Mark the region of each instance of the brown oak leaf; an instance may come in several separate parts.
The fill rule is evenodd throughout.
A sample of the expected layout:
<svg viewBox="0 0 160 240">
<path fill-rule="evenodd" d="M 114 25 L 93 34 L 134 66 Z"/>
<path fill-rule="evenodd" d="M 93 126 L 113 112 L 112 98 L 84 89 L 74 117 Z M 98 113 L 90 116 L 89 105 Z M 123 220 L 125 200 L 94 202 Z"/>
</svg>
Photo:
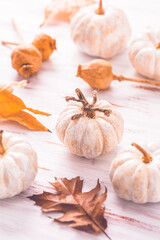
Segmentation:
<svg viewBox="0 0 160 240">
<path fill-rule="evenodd" d="M 50 116 L 50 114 L 37 110 L 31 109 L 33 108 L 28 108 L 21 99 L 13 94 L 14 87 L 16 86 L 21 87 L 21 88 L 26 86 L 27 82 L 26 80 L 22 80 L 21 82 L 16 83 L 12 83 L 8 85 L 0 85 L 0 119 L 10 120 L 15 121 L 29 128 L 30 129 L 40 131 L 49 131 L 46 127 L 41 124 L 36 118 L 29 113 L 25 112 L 25 110 L 26 110 L 35 114 L 45 115 L 46 116 Z"/>
<path fill-rule="evenodd" d="M 97 233 L 102 232 L 110 239 L 110 238 L 105 231 L 107 227 L 107 221 L 104 216 L 105 207 L 102 205 L 106 199 L 107 195 L 107 189 L 102 193 L 100 193 L 101 187 L 98 179 L 96 187 L 88 192 L 82 192 L 83 182 L 80 177 L 76 177 L 69 180 L 66 178 L 55 178 L 55 182 L 50 184 L 52 185 L 53 189 L 57 191 L 57 193 L 43 192 L 42 194 L 29 197 L 32 200 L 34 200 L 36 205 L 40 206 L 43 212 L 64 212 L 63 216 L 53 219 L 62 223 L 67 223 L 71 227 L 79 229 L 84 231 Z"/>
</svg>

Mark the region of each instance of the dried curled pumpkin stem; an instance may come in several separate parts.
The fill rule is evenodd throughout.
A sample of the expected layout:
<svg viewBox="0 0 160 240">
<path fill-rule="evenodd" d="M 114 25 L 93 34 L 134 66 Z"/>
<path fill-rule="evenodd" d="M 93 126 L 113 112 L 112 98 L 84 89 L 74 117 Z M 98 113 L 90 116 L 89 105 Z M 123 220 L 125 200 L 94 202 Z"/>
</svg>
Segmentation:
<svg viewBox="0 0 160 240">
<path fill-rule="evenodd" d="M 95 104 L 97 101 L 97 91 L 93 91 L 93 100 L 92 105 L 96 105 Z"/>
<path fill-rule="evenodd" d="M 146 152 L 142 147 L 135 143 L 130 144 L 135 147 L 143 154 L 142 159 L 144 163 L 149 163 L 153 160 L 149 153 Z"/>
<path fill-rule="evenodd" d="M 5 153 L 5 149 L 3 145 L 2 140 L 3 130 L 0 130 L 0 155 L 3 155 Z"/>
<path fill-rule="evenodd" d="M 81 102 L 85 105 L 88 105 L 88 102 L 79 88 L 78 87 L 75 91 L 80 101 L 83 101 Z"/>
<path fill-rule="evenodd" d="M 95 13 L 100 15 L 104 15 L 105 12 L 102 5 L 102 0 L 100 0 L 99 3 L 99 7 L 95 12 Z"/>
<path fill-rule="evenodd" d="M 153 85 L 160 86 L 160 82 L 147 79 L 138 79 L 125 77 L 122 75 L 116 76 L 118 75 L 113 75 L 113 80 L 117 80 L 121 82 L 122 81 L 127 81 L 141 83 L 149 84 Z"/>
<path fill-rule="evenodd" d="M 75 91 L 78 97 L 78 99 L 74 97 L 67 96 L 65 99 L 67 100 L 65 101 L 74 101 L 82 103 L 83 107 L 82 105 L 82 113 L 73 115 L 71 119 L 73 120 L 81 118 L 82 116 L 86 116 L 90 118 L 95 118 L 96 114 L 94 113 L 97 111 L 105 113 L 103 114 L 109 117 L 112 111 L 111 109 L 96 108 L 95 105 L 97 101 L 97 91 L 93 91 L 93 99 L 92 104 L 88 104 L 90 103 L 88 102 L 79 88 L 78 87 Z"/>
</svg>

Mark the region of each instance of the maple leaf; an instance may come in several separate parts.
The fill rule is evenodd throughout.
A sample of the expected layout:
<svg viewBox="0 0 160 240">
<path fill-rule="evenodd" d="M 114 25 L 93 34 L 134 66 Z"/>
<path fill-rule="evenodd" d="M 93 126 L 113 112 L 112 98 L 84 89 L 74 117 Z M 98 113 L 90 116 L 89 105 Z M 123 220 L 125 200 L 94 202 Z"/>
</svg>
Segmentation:
<svg viewBox="0 0 160 240">
<path fill-rule="evenodd" d="M 80 176 L 69 180 L 66 178 L 55 178 L 55 182 L 50 184 L 52 185 L 53 189 L 57 191 L 57 193 L 43 192 L 42 194 L 29 197 L 32 200 L 34 200 L 36 205 L 40 206 L 43 212 L 64 212 L 63 216 L 53 219 L 62 223 L 68 223 L 69 226 L 75 228 L 85 231 L 90 232 L 97 232 L 95 233 L 103 232 L 110 240 L 110 238 L 104 230 L 107 228 L 107 221 L 104 217 L 105 206 L 101 206 L 106 199 L 107 195 L 107 191 L 106 187 L 104 193 L 100 193 L 101 187 L 98 179 L 96 187 L 88 192 L 82 192 L 83 180 L 80 180 Z"/>
<path fill-rule="evenodd" d="M 48 116 L 50 116 L 50 114 L 37 110 L 31 109 L 33 108 L 28 108 L 21 99 L 13 94 L 14 87 L 16 86 L 21 87 L 21 88 L 26 86 L 27 82 L 26 80 L 22 80 L 21 82 L 16 83 L 12 83 L 8 85 L 0 85 L 0 119 L 3 119 L 15 121 L 29 128 L 30 129 L 40 131 L 49 131 L 46 127 L 41 124 L 37 119 L 30 114 L 24 111 L 25 110 L 27 110 L 32 113 L 37 114 Z"/>
</svg>

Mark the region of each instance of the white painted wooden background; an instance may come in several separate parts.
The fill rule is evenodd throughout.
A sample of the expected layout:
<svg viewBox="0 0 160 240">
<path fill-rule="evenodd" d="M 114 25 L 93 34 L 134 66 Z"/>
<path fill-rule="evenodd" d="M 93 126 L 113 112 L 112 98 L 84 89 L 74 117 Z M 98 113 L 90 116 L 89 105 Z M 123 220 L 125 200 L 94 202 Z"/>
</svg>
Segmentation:
<svg viewBox="0 0 160 240">
<path fill-rule="evenodd" d="M 19 25 L 27 42 L 32 41 L 35 34 L 42 31 L 49 34 L 57 40 L 57 50 L 48 61 L 44 62 L 39 72 L 30 79 L 30 82 L 25 89 L 18 89 L 14 92 L 22 98 L 28 106 L 51 113 L 53 117 L 39 117 L 43 124 L 49 127 L 52 133 L 38 132 L 30 131 L 20 125 L 9 122 L 1 121 L 0 128 L 5 130 L 22 136 L 31 142 L 38 154 L 39 168 L 38 174 L 32 186 L 25 192 L 13 198 L 4 200 L 0 200 L 0 240 L 29 240 L 42 239 L 51 240 L 64 239 L 68 240 L 83 239 L 87 240 L 91 239 L 100 240 L 107 238 L 102 234 L 92 235 L 72 229 L 52 221 L 49 215 L 42 214 L 39 207 L 35 206 L 33 202 L 26 198 L 34 193 L 39 193 L 43 190 L 50 190 L 48 181 L 54 181 L 54 176 L 71 178 L 80 175 L 84 180 L 85 191 L 96 185 L 97 178 L 99 178 L 103 186 L 106 185 L 108 189 L 108 197 L 106 203 L 106 211 L 105 215 L 108 221 L 108 227 L 107 232 L 113 240 L 139 240 L 143 239 L 150 240 L 156 240 L 160 239 L 160 204 L 148 204 L 140 205 L 125 201 L 117 197 L 113 189 L 108 175 L 110 164 L 119 149 L 131 143 L 132 141 L 158 139 L 160 138 L 160 88 L 156 88 L 145 85 L 125 82 L 121 83 L 115 81 L 107 91 L 99 91 L 99 99 L 104 99 L 116 106 L 123 116 L 125 121 L 125 130 L 123 139 L 120 145 L 113 150 L 112 152 L 97 159 L 89 160 L 75 156 L 68 151 L 68 150 L 58 139 L 55 132 L 55 124 L 59 114 L 64 108 L 66 104 L 64 98 L 67 95 L 73 95 L 75 88 L 79 87 L 83 91 L 85 95 L 91 96 L 92 90 L 87 84 L 80 79 L 75 77 L 76 73 L 77 65 L 84 63 L 92 59 L 77 50 L 70 37 L 69 25 L 63 24 L 40 29 L 39 26 L 43 19 L 43 10 L 45 6 L 50 1 L 36 0 L 0 0 L 0 39 L 17 42 L 18 38 L 11 24 L 11 18 L 14 17 Z M 136 0 L 132 1 L 122 0 L 115 0 L 109 1 L 105 0 L 103 1 L 122 8 L 127 14 L 131 24 L 133 31 L 132 37 L 138 33 L 144 30 L 146 26 L 160 27 L 159 14 L 160 4 L 159 0 Z M 17 75 L 16 71 L 11 68 L 10 55 L 12 47 L 5 47 L 0 44 L 0 81 L 4 83 L 11 82 L 23 79 L 22 77 Z M 109 61 L 113 64 L 113 71 L 117 74 L 121 74 L 132 77 L 137 76 L 129 61 L 127 51 Z M 58 215 L 53 213 L 52 217 Z"/>
</svg>

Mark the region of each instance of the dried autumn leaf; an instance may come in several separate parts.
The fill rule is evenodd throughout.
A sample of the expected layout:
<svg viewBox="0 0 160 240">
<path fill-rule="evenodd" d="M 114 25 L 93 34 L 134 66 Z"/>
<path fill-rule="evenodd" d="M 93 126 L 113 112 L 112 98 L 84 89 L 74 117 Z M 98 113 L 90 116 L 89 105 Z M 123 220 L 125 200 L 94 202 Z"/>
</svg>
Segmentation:
<svg viewBox="0 0 160 240">
<path fill-rule="evenodd" d="M 37 131 L 50 131 L 42 125 L 38 120 L 37 122 L 37 119 L 28 113 L 23 111 L 19 111 L 17 115 L 17 113 L 6 118 L 7 120 L 11 120 L 19 123 L 29 128 L 30 129 Z"/>
<path fill-rule="evenodd" d="M 44 21 L 41 25 L 41 26 L 46 25 L 56 24 L 58 22 L 70 22 L 72 17 L 77 13 L 79 9 L 83 7 L 88 6 L 95 3 L 95 0 L 52 0 L 52 2 L 46 7 L 45 12 L 45 17 Z"/>
<path fill-rule="evenodd" d="M 80 176 L 69 180 L 66 178 L 55 178 L 55 183 L 49 183 L 54 187 L 52 188 L 58 192 L 54 194 L 47 192 L 43 192 L 42 194 L 29 197 L 30 199 L 35 201 L 36 205 L 41 206 L 42 212 L 64 212 L 63 216 L 55 219 L 57 221 L 63 223 L 68 223 L 69 226 L 75 228 L 87 231 L 88 232 L 97 232 L 95 233 L 103 232 L 110 240 L 110 238 L 104 231 L 107 227 L 107 222 L 104 216 L 105 207 L 102 207 L 102 205 L 106 199 L 107 195 L 107 190 L 105 187 L 105 192 L 100 194 L 101 187 L 99 181 L 99 179 L 95 188 L 88 192 L 82 192 L 83 180 L 80 180 Z"/>
<path fill-rule="evenodd" d="M 0 87 L 0 116 L 1 118 L 5 117 L 4 118 L 23 109 L 27 108 L 26 107 L 22 100 L 19 98 L 12 94 L 13 90 L 13 86 L 11 85 L 3 85 L 1 86 Z M 16 85 L 20 86 L 19 84 Z"/>
<path fill-rule="evenodd" d="M 23 87 L 28 83 L 26 82 L 28 81 L 24 80 L 18 83 L 12 83 L 8 85 L 0 85 L 0 119 L 12 120 L 17 122 L 29 128 L 30 129 L 40 131 L 49 131 L 46 127 L 41 124 L 37 119 L 28 113 L 23 110 L 27 110 L 34 113 L 34 114 L 38 114 L 48 116 L 50 116 L 50 114 L 37 110 L 31 109 L 33 108 L 28 108 L 21 99 L 13 94 L 14 86 Z"/>
</svg>

